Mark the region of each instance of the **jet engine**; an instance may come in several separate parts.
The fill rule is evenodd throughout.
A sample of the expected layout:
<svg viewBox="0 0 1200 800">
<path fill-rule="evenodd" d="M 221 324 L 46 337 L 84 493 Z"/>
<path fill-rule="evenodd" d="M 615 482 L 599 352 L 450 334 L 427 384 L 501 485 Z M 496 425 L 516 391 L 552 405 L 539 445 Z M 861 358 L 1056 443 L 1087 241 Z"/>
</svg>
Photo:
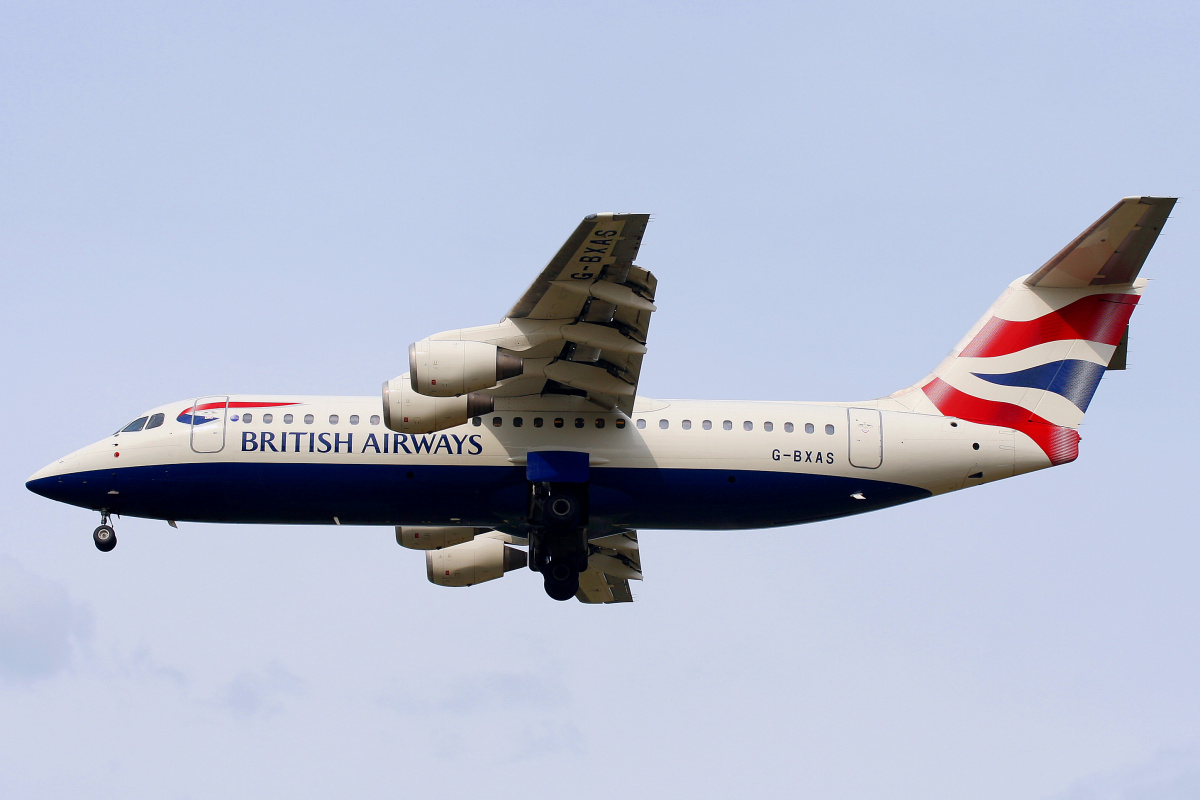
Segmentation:
<svg viewBox="0 0 1200 800">
<path fill-rule="evenodd" d="M 523 363 L 520 357 L 501 350 L 495 345 L 474 341 L 431 340 L 427 338 L 410 345 L 409 354 L 411 387 L 414 392 L 433 397 L 451 397 L 495 387 L 500 381 L 522 374 Z"/>
<path fill-rule="evenodd" d="M 494 409 L 494 399 L 489 395 L 474 392 L 456 397 L 430 397 L 413 391 L 407 374 L 383 383 L 383 416 L 385 426 L 393 431 L 411 434 L 430 433 L 464 424 L 471 418 L 488 413 Z"/>
<path fill-rule="evenodd" d="M 453 526 L 396 526 L 396 537 L 398 544 L 406 548 L 418 550 L 434 550 L 452 546 L 473 540 L 476 536 L 488 532 L 490 528 Z"/>
<path fill-rule="evenodd" d="M 499 578 L 509 571 L 527 566 L 527 555 L 524 551 L 508 546 L 501 539 L 481 536 L 470 541 L 426 553 L 427 571 L 428 578 L 432 583 L 443 586 L 469 586 Z"/>
</svg>

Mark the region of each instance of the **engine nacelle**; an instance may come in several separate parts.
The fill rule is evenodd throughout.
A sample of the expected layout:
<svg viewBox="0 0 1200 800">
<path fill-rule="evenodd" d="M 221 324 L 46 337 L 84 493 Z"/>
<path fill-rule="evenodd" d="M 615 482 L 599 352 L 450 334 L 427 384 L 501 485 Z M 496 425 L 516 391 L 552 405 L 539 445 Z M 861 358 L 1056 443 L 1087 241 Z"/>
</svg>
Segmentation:
<svg viewBox="0 0 1200 800">
<path fill-rule="evenodd" d="M 495 400 L 489 395 L 474 393 L 456 397 L 431 397 L 414 392 L 407 375 L 402 375 L 383 384 L 383 413 L 384 423 L 387 428 L 396 432 L 413 434 L 430 433 L 464 424 L 471 418 L 492 412 Z"/>
<path fill-rule="evenodd" d="M 523 551 L 506 545 L 501 539 L 481 536 L 469 542 L 427 552 L 426 556 L 428 580 L 440 586 L 469 586 L 502 577 L 506 572 L 527 566 L 527 554 Z"/>
<path fill-rule="evenodd" d="M 434 550 L 452 546 L 473 540 L 477 535 L 488 532 L 490 528 L 451 526 L 396 526 L 396 537 L 398 544 L 406 548 L 418 550 Z"/>
<path fill-rule="evenodd" d="M 502 380 L 520 375 L 524 366 L 521 358 L 484 342 L 439 340 L 425 339 L 410 345 L 409 352 L 411 388 L 417 393 L 433 397 L 452 397 L 494 387 Z"/>
</svg>

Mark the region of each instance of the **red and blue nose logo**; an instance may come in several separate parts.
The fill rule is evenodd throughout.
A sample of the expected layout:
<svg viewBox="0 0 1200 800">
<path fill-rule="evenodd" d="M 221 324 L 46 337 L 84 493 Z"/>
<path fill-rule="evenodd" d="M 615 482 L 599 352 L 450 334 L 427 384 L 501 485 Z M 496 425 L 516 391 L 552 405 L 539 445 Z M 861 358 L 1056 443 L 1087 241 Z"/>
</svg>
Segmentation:
<svg viewBox="0 0 1200 800">
<path fill-rule="evenodd" d="M 186 408 L 176 417 L 177 421 L 194 427 L 206 424 L 221 419 L 221 411 L 227 408 L 231 411 L 239 409 L 266 409 L 297 405 L 295 402 L 255 402 L 237 401 L 228 403 L 222 402 L 212 402 Z M 229 418 L 234 421 L 238 420 L 238 415 L 234 414 Z"/>
</svg>

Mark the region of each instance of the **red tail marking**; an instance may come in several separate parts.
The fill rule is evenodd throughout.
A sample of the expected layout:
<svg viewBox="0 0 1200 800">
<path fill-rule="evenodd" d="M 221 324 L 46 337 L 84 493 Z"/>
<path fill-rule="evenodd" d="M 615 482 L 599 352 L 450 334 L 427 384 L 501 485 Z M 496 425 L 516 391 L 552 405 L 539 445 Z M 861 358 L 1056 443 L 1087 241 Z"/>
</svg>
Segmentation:
<svg viewBox="0 0 1200 800">
<path fill-rule="evenodd" d="M 961 357 L 990 357 L 1010 354 L 1046 342 L 1074 339 L 1079 339 L 1112 345 L 1118 344 L 1125 330 L 1139 296 L 1126 294 L 1101 294 L 1084 297 L 1058 310 L 1029 321 L 1011 321 L 992 317 L 961 353 Z"/>
<path fill-rule="evenodd" d="M 1025 408 L 1012 404 L 978 398 L 964 393 L 939 378 L 935 378 L 921 389 L 943 414 L 982 424 L 1012 428 L 1028 435 L 1046 454 L 1053 466 L 1074 461 L 1078 455 L 1078 443 L 1081 437 L 1075 429 L 1061 426 L 1056 426 Z"/>
</svg>

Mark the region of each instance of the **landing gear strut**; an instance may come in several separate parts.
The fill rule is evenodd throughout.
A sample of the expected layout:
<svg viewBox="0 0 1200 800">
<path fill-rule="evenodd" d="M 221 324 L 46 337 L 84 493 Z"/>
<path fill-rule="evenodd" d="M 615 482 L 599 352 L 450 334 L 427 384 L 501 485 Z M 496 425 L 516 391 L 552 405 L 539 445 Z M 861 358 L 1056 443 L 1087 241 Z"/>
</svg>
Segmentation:
<svg viewBox="0 0 1200 800">
<path fill-rule="evenodd" d="M 102 552 L 108 552 L 114 549 L 117 543 L 117 540 L 114 528 L 109 523 L 109 515 L 107 510 L 101 510 L 101 524 L 95 530 L 93 534 L 93 538 L 96 548 Z"/>
<path fill-rule="evenodd" d="M 589 552 L 586 535 L 585 518 L 586 484 L 569 484 L 542 482 L 531 485 L 530 568 L 543 574 L 546 593 L 555 600 L 564 601 L 574 597 L 579 590 L 579 574 L 587 569 Z"/>
</svg>

